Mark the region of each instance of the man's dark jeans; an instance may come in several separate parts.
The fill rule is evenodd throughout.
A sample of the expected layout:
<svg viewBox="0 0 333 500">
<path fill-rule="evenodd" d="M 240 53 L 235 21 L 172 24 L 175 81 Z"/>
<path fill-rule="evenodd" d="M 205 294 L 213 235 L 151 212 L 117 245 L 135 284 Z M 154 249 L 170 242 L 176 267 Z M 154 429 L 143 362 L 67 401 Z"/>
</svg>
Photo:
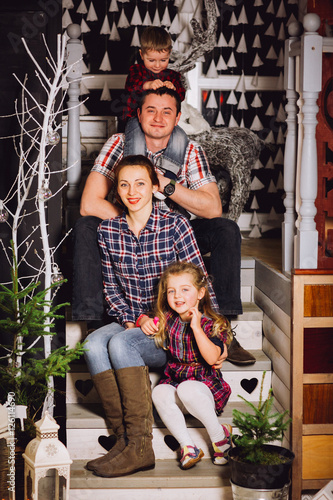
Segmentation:
<svg viewBox="0 0 333 500">
<path fill-rule="evenodd" d="M 227 316 L 231 316 L 242 314 L 242 308 L 240 291 L 241 245 L 241 237 L 239 227 L 234 221 L 223 218 L 214 218 L 212 219 L 194 219 L 190 221 L 194 230 L 195 235 L 201 254 L 204 255 L 210 252 L 209 266 L 207 265 L 208 271 L 212 278 L 213 282 L 213 286 L 221 313 Z"/>
<path fill-rule="evenodd" d="M 238 225 L 232 220 L 221 218 L 212 219 L 195 219 L 191 221 L 200 251 L 204 255 L 211 251 L 209 266 L 209 272 L 213 278 L 213 284 L 220 310 L 224 315 L 231 316 L 243 313 L 240 295 L 241 236 Z M 97 239 L 97 229 L 101 219 L 91 216 L 79 218 L 74 229 L 73 280 L 72 319 L 75 321 L 80 320 L 91 321 L 95 320 L 99 321 L 105 319 L 105 307 L 106 303 L 103 297 L 103 290 L 100 254 Z"/>
</svg>

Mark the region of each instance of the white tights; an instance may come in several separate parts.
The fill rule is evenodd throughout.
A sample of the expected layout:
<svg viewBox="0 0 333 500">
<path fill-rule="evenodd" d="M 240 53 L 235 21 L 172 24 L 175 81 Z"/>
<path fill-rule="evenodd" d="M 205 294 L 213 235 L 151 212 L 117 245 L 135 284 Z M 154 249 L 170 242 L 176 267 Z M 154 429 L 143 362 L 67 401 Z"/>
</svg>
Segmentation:
<svg viewBox="0 0 333 500">
<path fill-rule="evenodd" d="M 153 389 L 152 398 L 160 417 L 168 429 L 180 444 L 181 448 L 189 445 L 196 446 L 188 431 L 183 413 L 189 413 L 198 419 L 205 427 L 212 442 L 218 442 L 224 439 L 225 435 L 222 427 L 218 420 L 215 411 L 215 404 L 213 396 L 209 388 L 202 382 L 191 380 L 180 383 L 177 388 L 168 384 L 162 384 L 158 385 Z"/>
</svg>

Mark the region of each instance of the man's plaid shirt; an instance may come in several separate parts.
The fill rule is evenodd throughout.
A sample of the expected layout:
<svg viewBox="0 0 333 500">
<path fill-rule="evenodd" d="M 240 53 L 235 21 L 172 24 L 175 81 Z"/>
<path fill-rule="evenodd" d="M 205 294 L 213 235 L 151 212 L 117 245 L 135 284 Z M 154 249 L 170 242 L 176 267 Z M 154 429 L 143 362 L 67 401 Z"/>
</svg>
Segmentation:
<svg viewBox="0 0 333 500">
<path fill-rule="evenodd" d="M 158 79 L 164 81 L 170 81 L 175 87 L 175 88 L 182 102 L 185 96 L 185 90 L 181 82 L 181 75 L 179 73 L 167 68 L 159 73 L 154 73 L 146 68 L 143 63 L 132 65 L 129 69 L 129 73 L 126 80 L 125 89 L 128 94 L 126 105 L 123 112 L 123 119 L 126 120 L 137 115 L 137 109 L 143 93 L 143 84 L 146 82 Z"/>
<path fill-rule="evenodd" d="M 186 150 L 183 164 L 177 175 L 177 183 L 190 189 L 195 190 L 212 182 L 216 183 L 216 179 L 212 174 L 205 154 L 201 146 L 195 142 L 190 140 Z M 98 172 L 112 181 L 114 180 L 113 169 L 116 165 L 123 157 L 125 134 L 114 134 L 107 140 L 95 161 L 92 171 Z M 148 150 L 146 156 L 150 159 L 155 166 L 156 170 L 163 175 L 165 173 L 158 169 L 157 165 L 160 157 L 164 153 L 164 149 L 154 154 Z M 163 201 L 158 201 L 158 207 L 164 210 L 171 210 Z"/>
<path fill-rule="evenodd" d="M 152 310 L 157 294 L 157 286 L 162 272 L 172 263 L 178 260 L 191 262 L 199 266 L 207 274 L 191 226 L 186 218 L 177 213 L 161 211 L 154 205 L 151 215 L 145 227 L 137 238 L 129 228 L 126 219 L 125 213 L 113 219 L 106 220 L 101 223 L 98 230 L 98 239 L 102 255 L 102 266 L 105 296 L 110 308 L 109 315 L 117 317 L 119 323 L 134 322 L 143 313 L 148 313 Z M 210 287 L 210 294 L 214 307 L 218 307 L 212 287 Z"/>
</svg>

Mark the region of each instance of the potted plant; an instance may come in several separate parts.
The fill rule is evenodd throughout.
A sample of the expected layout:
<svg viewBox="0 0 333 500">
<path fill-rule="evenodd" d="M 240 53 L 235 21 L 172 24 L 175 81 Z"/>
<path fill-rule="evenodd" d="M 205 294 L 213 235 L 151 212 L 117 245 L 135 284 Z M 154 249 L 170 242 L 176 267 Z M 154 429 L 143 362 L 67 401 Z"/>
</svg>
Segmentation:
<svg viewBox="0 0 333 500">
<path fill-rule="evenodd" d="M 0 402 L 5 403 L 8 393 L 14 401 L 16 408 L 21 405 L 27 406 L 26 418 L 22 436 L 20 425 L 16 429 L 16 437 L 20 442 L 20 437 L 25 437 L 23 445 L 33 437 L 35 432 L 34 421 L 40 414 L 46 398 L 52 386 L 53 377 L 64 377 L 70 369 L 70 363 L 81 356 L 84 351 L 83 344 L 79 343 L 72 349 L 63 346 L 54 350 L 46 357 L 39 351 L 44 351 L 43 347 L 38 347 L 38 340 L 46 336 L 54 335 L 55 320 L 63 318 L 63 316 L 58 314 L 58 310 L 68 304 L 60 304 L 54 305 L 53 300 L 49 301 L 46 297 L 50 290 L 40 287 L 38 283 L 31 282 L 25 287 L 20 286 L 16 259 L 14 254 L 11 271 L 12 283 L 10 287 L 0 284 L 0 339 Z M 51 285 L 50 289 L 54 293 L 61 281 Z"/>
<path fill-rule="evenodd" d="M 229 450 L 229 462 L 231 469 L 231 482 L 234 499 L 287 499 L 289 489 L 291 466 L 295 455 L 285 447 L 268 444 L 277 441 L 281 442 L 284 434 L 291 422 L 287 411 L 280 413 L 273 410 L 274 399 L 271 388 L 267 398 L 263 401 L 263 385 L 266 371 L 264 372 L 261 383 L 259 401 L 257 406 L 240 396 L 247 405 L 251 408 L 253 412 L 242 412 L 236 409 L 233 410 L 233 425 L 239 429 L 241 435 L 232 437 L 235 447 Z M 261 490 L 260 494 L 255 493 L 255 490 Z"/>
</svg>

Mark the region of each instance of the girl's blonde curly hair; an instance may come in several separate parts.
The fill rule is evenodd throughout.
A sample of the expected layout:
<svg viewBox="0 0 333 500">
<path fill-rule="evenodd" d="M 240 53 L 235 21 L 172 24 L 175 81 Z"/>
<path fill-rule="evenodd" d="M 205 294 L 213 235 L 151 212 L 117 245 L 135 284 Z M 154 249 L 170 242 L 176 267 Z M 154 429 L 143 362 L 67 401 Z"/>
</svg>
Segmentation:
<svg viewBox="0 0 333 500">
<path fill-rule="evenodd" d="M 173 275 L 187 274 L 191 275 L 195 287 L 198 291 L 202 288 L 206 288 L 204 296 L 199 303 L 199 311 L 214 321 L 213 327 L 212 336 L 218 336 L 222 330 L 227 332 L 227 344 L 230 344 L 233 337 L 229 321 L 223 316 L 214 311 L 211 304 L 208 287 L 208 278 L 199 267 L 189 262 L 177 261 L 169 266 L 163 273 L 160 279 L 158 290 L 158 294 L 155 313 L 159 320 L 159 329 L 154 338 L 158 347 L 165 348 L 168 338 L 168 333 L 166 329 L 166 312 L 172 311 L 167 301 L 167 282 L 169 277 Z"/>
</svg>

